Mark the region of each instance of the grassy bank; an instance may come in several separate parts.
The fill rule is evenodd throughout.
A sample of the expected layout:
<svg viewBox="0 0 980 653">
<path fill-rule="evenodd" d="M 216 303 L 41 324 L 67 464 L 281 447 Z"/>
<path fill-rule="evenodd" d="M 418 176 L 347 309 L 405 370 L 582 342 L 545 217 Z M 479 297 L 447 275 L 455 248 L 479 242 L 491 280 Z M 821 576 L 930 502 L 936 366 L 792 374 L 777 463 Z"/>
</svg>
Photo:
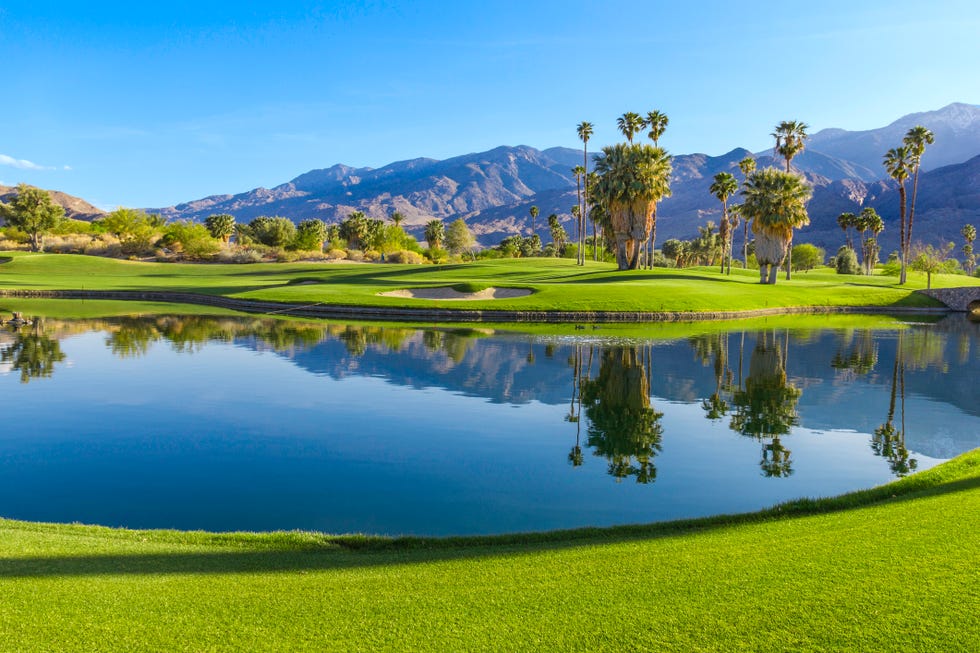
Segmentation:
<svg viewBox="0 0 980 653">
<path fill-rule="evenodd" d="M 824 501 L 803 501 L 753 515 L 628 528 L 447 541 L 334 538 L 302 533 L 261 535 L 123 531 L 92 527 L 0 521 L 0 644 L 3 650 L 678 650 L 897 650 L 934 651 L 969 650 L 976 644 L 980 548 L 980 450 L 885 487 Z"/>
<path fill-rule="evenodd" d="M 797 273 L 792 281 L 780 280 L 776 286 L 759 285 L 756 271 L 734 271 L 730 277 L 705 268 L 618 272 L 610 264 L 590 263 L 583 268 L 566 259 L 509 259 L 457 265 L 433 266 L 310 264 L 213 265 L 141 263 L 81 256 L 13 253 L 9 261 L 0 266 L 0 288 L 47 290 L 63 289 L 191 292 L 241 298 L 308 304 L 358 305 L 362 306 L 551 311 L 732 311 L 779 307 L 835 306 L 934 307 L 939 303 L 914 291 L 925 286 L 924 275 L 912 274 L 910 283 L 900 287 L 894 277 L 841 276 L 828 270 Z M 518 287 L 531 289 L 533 294 L 524 298 L 477 301 L 442 301 L 381 297 L 377 293 L 398 289 L 464 284 L 474 287 Z M 980 280 L 961 276 L 935 276 L 933 286 L 980 285 Z"/>
</svg>

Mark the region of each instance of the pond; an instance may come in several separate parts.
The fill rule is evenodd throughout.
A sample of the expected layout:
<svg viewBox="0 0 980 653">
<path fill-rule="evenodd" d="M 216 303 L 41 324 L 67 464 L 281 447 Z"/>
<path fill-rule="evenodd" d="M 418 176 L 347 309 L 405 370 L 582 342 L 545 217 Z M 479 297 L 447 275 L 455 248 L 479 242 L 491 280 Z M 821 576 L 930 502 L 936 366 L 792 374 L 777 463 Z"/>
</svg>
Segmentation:
<svg viewBox="0 0 980 653">
<path fill-rule="evenodd" d="M 8 518 L 146 528 L 268 531 L 280 529 L 419 535 L 481 534 L 637 523 L 754 510 L 793 498 L 826 496 L 877 485 L 980 446 L 980 404 L 976 382 L 980 350 L 980 327 L 957 315 L 929 324 L 878 318 L 815 321 L 801 318 L 692 325 L 434 328 L 290 321 L 262 317 L 157 315 L 90 319 L 36 318 L 30 326 L 0 328 L 0 390 L 4 403 L 0 448 L 0 515 Z"/>
</svg>

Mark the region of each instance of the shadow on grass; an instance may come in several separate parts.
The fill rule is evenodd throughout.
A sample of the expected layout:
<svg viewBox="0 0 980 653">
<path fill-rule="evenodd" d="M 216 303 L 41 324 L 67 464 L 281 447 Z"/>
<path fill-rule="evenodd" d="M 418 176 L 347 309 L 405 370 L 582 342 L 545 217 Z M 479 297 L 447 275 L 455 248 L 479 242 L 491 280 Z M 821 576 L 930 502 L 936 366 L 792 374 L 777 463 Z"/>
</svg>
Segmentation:
<svg viewBox="0 0 980 653">
<path fill-rule="evenodd" d="M 589 545 L 603 545 L 676 536 L 681 537 L 747 524 L 867 508 L 886 502 L 892 503 L 979 489 L 980 476 L 939 483 L 914 483 L 914 476 L 899 483 L 829 499 L 792 501 L 764 511 L 753 513 L 641 525 L 495 536 L 452 538 L 395 538 L 348 536 L 296 539 L 280 545 L 265 543 L 258 537 L 251 550 L 221 546 L 221 535 L 215 535 L 215 550 L 206 552 L 113 554 L 97 555 L 0 558 L 0 578 L 23 578 L 179 574 L 219 574 L 305 572 L 500 557 L 517 554 L 555 551 Z M 208 544 L 188 542 L 189 546 L 201 547 Z"/>
</svg>

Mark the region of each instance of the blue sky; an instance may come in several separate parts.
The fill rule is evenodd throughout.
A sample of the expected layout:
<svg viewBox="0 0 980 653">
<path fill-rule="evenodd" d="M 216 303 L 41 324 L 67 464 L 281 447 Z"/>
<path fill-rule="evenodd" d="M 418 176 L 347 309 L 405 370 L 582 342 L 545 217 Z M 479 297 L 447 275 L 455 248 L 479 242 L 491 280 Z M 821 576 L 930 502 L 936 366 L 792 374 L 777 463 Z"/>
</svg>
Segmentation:
<svg viewBox="0 0 980 653">
<path fill-rule="evenodd" d="M 0 183 L 25 182 L 78 195 L 101 206 L 154 207 L 285 182 L 306 171 L 338 163 L 373 167 L 420 156 L 442 158 L 508 145 L 579 147 L 574 127 L 584 119 L 597 125 L 590 149 L 617 141 L 615 118 L 624 112 L 660 109 L 670 116 L 670 126 L 661 144 L 674 153 L 722 154 L 736 147 L 764 150 L 776 121 L 802 119 L 815 131 L 827 127 L 866 129 L 885 125 L 904 114 L 936 109 L 955 101 L 980 104 L 980 4 L 958 1 L 926 3 L 899 0 L 747 2 L 448 2 L 272 3 L 266 2 L 56 3 L 4 0 L 0 5 L 0 59 L 3 100 L 0 104 Z"/>
</svg>

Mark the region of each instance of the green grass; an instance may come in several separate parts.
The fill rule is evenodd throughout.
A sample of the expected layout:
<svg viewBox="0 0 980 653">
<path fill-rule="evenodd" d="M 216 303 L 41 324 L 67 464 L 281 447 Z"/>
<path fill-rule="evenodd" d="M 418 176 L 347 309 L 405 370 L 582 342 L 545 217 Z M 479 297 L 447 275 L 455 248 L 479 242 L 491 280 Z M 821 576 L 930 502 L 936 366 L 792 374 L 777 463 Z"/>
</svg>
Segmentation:
<svg viewBox="0 0 980 653">
<path fill-rule="evenodd" d="M 828 500 L 794 502 L 762 513 L 656 525 L 501 537 L 443 540 L 334 537 L 305 533 L 221 534 L 115 530 L 97 527 L 0 521 L 0 647 L 10 651 L 188 650 L 465 650 L 864 651 L 974 651 L 980 626 L 980 453 L 979 449 L 930 470 L 889 485 Z"/>
<path fill-rule="evenodd" d="M 776 286 L 759 285 L 756 272 L 735 270 L 729 278 L 707 268 L 618 272 L 610 264 L 592 263 L 580 268 L 567 259 L 515 259 L 440 266 L 314 264 L 310 263 L 237 265 L 141 263 L 81 256 L 11 253 L 9 262 L 0 265 L 0 288 L 53 290 L 64 289 L 182 291 L 296 303 L 402 307 L 476 309 L 508 309 L 534 311 L 729 311 L 775 307 L 840 306 L 932 307 L 939 303 L 913 290 L 925 287 L 925 276 L 914 272 L 906 286 L 899 286 L 893 277 L 842 276 L 826 270 L 795 274 L 793 281 L 780 280 Z M 403 288 L 442 286 L 457 286 L 469 288 L 516 287 L 534 289 L 533 295 L 514 299 L 462 302 L 406 299 L 378 296 L 379 292 Z M 934 286 L 980 285 L 980 279 L 943 275 L 933 277 Z"/>
</svg>

